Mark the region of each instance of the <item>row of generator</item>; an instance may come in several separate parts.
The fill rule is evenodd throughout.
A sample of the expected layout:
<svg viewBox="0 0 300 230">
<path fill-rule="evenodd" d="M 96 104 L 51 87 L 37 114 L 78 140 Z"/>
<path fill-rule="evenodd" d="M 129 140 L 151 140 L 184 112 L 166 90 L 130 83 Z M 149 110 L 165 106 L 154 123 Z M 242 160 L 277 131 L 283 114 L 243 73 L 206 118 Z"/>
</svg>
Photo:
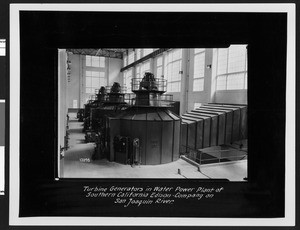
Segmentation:
<svg viewBox="0 0 300 230">
<path fill-rule="evenodd" d="M 95 142 L 95 151 L 93 155 L 93 160 L 105 158 L 109 160 L 124 164 L 131 164 L 154 165 L 168 163 L 177 160 L 181 154 L 186 154 L 190 149 L 195 150 L 213 146 L 229 144 L 239 140 L 247 139 L 247 107 L 243 105 L 205 104 L 179 117 L 179 113 L 174 113 L 174 102 L 171 95 L 165 95 L 167 83 L 165 79 L 161 78 L 155 78 L 152 73 L 145 73 L 144 78 L 133 78 L 131 88 L 133 93 L 129 94 L 125 93 L 125 91 L 118 83 L 114 83 L 112 87 L 102 87 L 96 94 L 96 99 L 88 101 L 83 110 L 78 112 L 78 119 L 84 122 L 84 129 L 86 142 Z"/>
</svg>

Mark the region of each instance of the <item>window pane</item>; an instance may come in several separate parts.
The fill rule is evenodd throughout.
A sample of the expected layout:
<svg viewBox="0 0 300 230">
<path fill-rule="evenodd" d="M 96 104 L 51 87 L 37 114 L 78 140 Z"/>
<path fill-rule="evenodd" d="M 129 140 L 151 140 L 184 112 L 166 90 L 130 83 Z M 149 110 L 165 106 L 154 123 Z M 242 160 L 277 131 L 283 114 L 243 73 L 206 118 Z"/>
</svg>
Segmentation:
<svg viewBox="0 0 300 230">
<path fill-rule="evenodd" d="M 149 54 L 153 52 L 153 48 L 151 49 L 143 49 L 143 57 L 144 57 Z"/>
<path fill-rule="evenodd" d="M 195 55 L 194 60 L 194 78 L 200 78 L 204 77 L 205 65 L 204 67 L 205 63 L 205 53 L 202 53 Z"/>
<path fill-rule="evenodd" d="M 170 81 L 171 83 L 172 79 L 172 63 L 168 65 L 167 68 L 168 75 L 167 76 L 168 81 Z"/>
<path fill-rule="evenodd" d="M 162 56 L 161 56 L 157 58 L 157 63 L 156 61 L 157 66 L 161 66 L 162 64 L 162 59 L 163 61 Z"/>
<path fill-rule="evenodd" d="M 105 57 L 100 57 L 100 67 L 104 68 L 105 66 Z"/>
<path fill-rule="evenodd" d="M 107 86 L 107 80 L 104 78 L 100 78 L 100 87 L 103 86 Z"/>
<path fill-rule="evenodd" d="M 243 89 L 244 87 L 244 73 L 240 73 L 242 74 L 234 74 L 228 75 L 227 82 L 227 89 L 230 90 L 239 89 Z"/>
<path fill-rule="evenodd" d="M 99 74 L 100 78 L 105 78 L 105 72 L 100 72 L 100 74 L 99 72 L 100 76 Z"/>
<path fill-rule="evenodd" d="M 150 70 L 150 61 L 143 63 L 141 67 L 141 76 L 142 78 L 145 72 L 149 72 Z"/>
<path fill-rule="evenodd" d="M 128 58 L 128 65 L 134 62 L 134 52 L 133 51 L 129 53 Z"/>
<path fill-rule="evenodd" d="M 226 90 L 226 75 L 222 75 L 224 76 L 218 76 L 217 79 L 217 90 Z"/>
<path fill-rule="evenodd" d="M 245 76 L 245 80 L 244 78 L 245 85 L 244 89 L 247 89 L 248 80 L 247 73 L 246 71 Z"/>
<path fill-rule="evenodd" d="M 91 88 L 92 95 L 93 94 L 95 94 L 99 89 L 99 87 L 95 87 Z"/>
<path fill-rule="evenodd" d="M 228 73 L 236 72 L 245 71 L 245 62 L 246 50 L 246 46 L 244 45 L 235 45 L 229 47 L 228 67 Z"/>
<path fill-rule="evenodd" d="M 176 81 L 181 80 L 181 76 L 180 72 L 181 66 L 181 61 L 176 61 L 178 62 L 174 62 L 172 66 L 172 74 L 171 79 L 172 81 Z"/>
<path fill-rule="evenodd" d="M 164 69 L 164 76 L 167 81 L 167 91 L 170 92 L 180 92 L 181 88 L 181 76 L 180 72 L 182 67 L 182 63 L 181 59 L 182 55 L 182 49 L 174 49 L 169 52 L 165 55 L 164 64 L 165 68 Z"/>
<path fill-rule="evenodd" d="M 137 60 L 141 58 L 141 49 L 136 49 L 135 53 L 136 51 L 136 58 Z"/>
<path fill-rule="evenodd" d="M 91 66 L 92 64 L 92 56 L 86 55 L 86 66 Z"/>
<path fill-rule="evenodd" d="M 182 49 L 175 49 L 173 52 L 172 61 L 178 60 L 181 59 L 182 55 Z"/>
<path fill-rule="evenodd" d="M 99 67 L 100 66 L 99 61 L 99 57 L 95 56 L 92 56 L 92 66 L 95 67 Z"/>
<path fill-rule="evenodd" d="M 86 88 L 86 93 L 90 93 L 88 94 L 92 93 L 92 88 Z"/>
<path fill-rule="evenodd" d="M 92 76 L 92 71 L 86 71 L 86 76 Z"/>
<path fill-rule="evenodd" d="M 98 77 L 99 79 L 99 74 L 101 74 L 97 71 L 91 71 L 92 73 L 92 77 Z"/>
<path fill-rule="evenodd" d="M 204 78 L 200 78 L 198 79 L 194 79 L 193 90 L 194 91 L 203 91 L 204 89 Z"/>
<path fill-rule="evenodd" d="M 201 53 L 199 52 L 204 52 L 206 50 L 203 48 L 198 48 L 194 49 L 194 54 Z"/>
<path fill-rule="evenodd" d="M 219 49 L 218 52 L 218 56 L 217 73 L 218 75 L 222 74 L 226 74 L 227 70 L 227 54 L 228 50 L 226 49 Z"/>
<path fill-rule="evenodd" d="M 92 78 L 92 87 L 100 88 L 100 79 L 98 78 Z"/>
<path fill-rule="evenodd" d="M 86 77 L 86 87 L 91 87 L 92 85 L 91 81 L 92 83 L 91 78 L 91 77 Z"/>
<path fill-rule="evenodd" d="M 157 70 L 156 76 L 157 75 L 156 77 L 161 77 L 163 75 L 162 72 L 162 67 L 158 67 Z"/>
<path fill-rule="evenodd" d="M 180 92 L 180 86 L 181 86 L 180 82 L 172 82 L 171 85 L 171 89 L 172 91 L 170 92 Z"/>
</svg>

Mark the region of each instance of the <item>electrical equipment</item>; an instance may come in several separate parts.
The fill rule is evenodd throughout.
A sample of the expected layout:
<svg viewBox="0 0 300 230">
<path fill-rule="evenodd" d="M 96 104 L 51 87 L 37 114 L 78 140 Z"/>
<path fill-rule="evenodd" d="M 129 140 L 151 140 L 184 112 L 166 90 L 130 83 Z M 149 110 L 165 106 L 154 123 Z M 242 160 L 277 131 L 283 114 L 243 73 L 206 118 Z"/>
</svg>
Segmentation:
<svg viewBox="0 0 300 230">
<path fill-rule="evenodd" d="M 97 105 L 90 108 L 90 124 L 89 131 L 91 134 L 87 133 L 86 135 L 91 135 L 92 133 L 92 138 L 86 138 L 91 142 L 95 142 L 95 151 L 92 159 L 98 159 L 107 158 L 109 151 L 109 145 L 108 147 L 109 138 L 107 124 L 107 117 L 113 117 L 115 116 L 128 107 L 125 101 L 125 92 L 124 94 L 125 88 L 121 87 L 119 83 L 115 82 L 111 87 L 101 87 L 97 95 L 97 100 L 92 104 Z"/>
<path fill-rule="evenodd" d="M 129 162 L 130 162 L 129 150 L 130 142 L 130 138 L 126 137 L 119 136 L 115 136 L 113 141 L 113 145 L 115 154 L 115 161 L 119 163 L 126 164 Z"/>
<path fill-rule="evenodd" d="M 176 115 L 169 110 L 172 100 L 172 95 L 163 95 L 166 91 L 166 80 L 162 78 L 155 78 L 152 73 L 146 72 L 143 78 L 132 78 L 132 90 L 135 94 L 135 98 L 132 99 L 130 107 L 118 116 L 109 118 L 109 129 L 111 141 L 115 135 L 130 137 L 132 139 L 138 138 L 139 140 L 138 157 L 135 152 L 131 154 L 135 154 L 133 159 L 143 165 L 154 165 L 172 162 L 179 158 L 180 126 L 180 117 Z M 113 148 L 111 148 L 110 161 L 116 161 L 116 154 Z"/>
</svg>

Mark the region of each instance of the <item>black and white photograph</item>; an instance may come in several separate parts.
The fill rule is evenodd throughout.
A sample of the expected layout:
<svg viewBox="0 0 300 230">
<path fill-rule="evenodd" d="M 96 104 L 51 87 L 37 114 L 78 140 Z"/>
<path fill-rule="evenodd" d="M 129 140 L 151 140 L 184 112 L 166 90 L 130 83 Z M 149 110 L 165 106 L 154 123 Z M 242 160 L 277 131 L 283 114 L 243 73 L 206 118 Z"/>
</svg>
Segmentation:
<svg viewBox="0 0 300 230">
<path fill-rule="evenodd" d="M 100 3 L 14 3 L 6 1 L 7 35 L 0 38 L 6 41 L 6 62 L 5 97 L 0 99 L 5 105 L 4 184 L 4 194 L 0 196 L 0 213 L 7 213 L 0 220 L 0 227 L 16 227 L 22 229 L 30 226 L 55 228 L 94 229 L 106 227 L 147 228 L 163 227 L 195 228 L 262 227 L 295 226 L 296 192 L 295 91 L 296 77 L 296 8 L 295 4 L 215 3 L 161 3 L 124 3 L 120 4 Z"/>
<path fill-rule="evenodd" d="M 231 181 L 247 181 L 247 45 L 233 45 L 226 48 L 200 48 L 186 49 L 174 48 L 88 49 L 60 49 L 58 69 L 60 88 L 59 128 L 61 137 L 59 141 L 60 157 L 59 177 L 64 178 L 164 178 L 225 179 Z"/>
</svg>

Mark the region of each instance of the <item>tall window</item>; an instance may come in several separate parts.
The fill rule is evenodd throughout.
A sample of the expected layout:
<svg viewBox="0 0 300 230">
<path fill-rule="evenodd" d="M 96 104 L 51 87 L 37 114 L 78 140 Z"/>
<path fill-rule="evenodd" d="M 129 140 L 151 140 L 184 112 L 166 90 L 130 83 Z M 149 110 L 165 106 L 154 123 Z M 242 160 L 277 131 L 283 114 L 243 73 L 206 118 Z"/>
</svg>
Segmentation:
<svg viewBox="0 0 300 230">
<path fill-rule="evenodd" d="M 150 72 L 150 60 L 147 61 L 142 63 L 141 68 L 141 77 L 143 77 L 145 72 Z"/>
<path fill-rule="evenodd" d="M 230 90 L 247 89 L 247 50 L 246 45 L 233 45 L 226 49 L 218 49 L 217 66 L 217 90 Z"/>
<path fill-rule="evenodd" d="M 89 94 L 94 95 L 96 91 L 96 90 L 100 89 L 101 86 L 106 86 L 107 84 L 105 76 L 105 72 L 95 71 L 88 71 L 84 72 L 86 73 L 86 86 L 85 90 L 86 94 Z"/>
<path fill-rule="evenodd" d="M 141 64 L 137 65 L 135 67 L 135 74 L 136 78 L 140 78 L 140 72 Z"/>
<path fill-rule="evenodd" d="M 131 92 L 131 86 L 132 72 L 132 68 L 129 69 L 124 71 L 123 76 L 124 76 L 123 80 L 124 79 L 123 83 L 126 88 L 126 92 L 129 93 Z"/>
<path fill-rule="evenodd" d="M 134 53 L 135 55 L 134 51 L 131 51 L 128 56 L 128 65 L 134 62 Z"/>
<path fill-rule="evenodd" d="M 104 68 L 105 66 L 105 58 L 103 57 L 96 56 L 92 56 L 86 55 L 86 66 L 91 67 L 100 67 Z"/>
<path fill-rule="evenodd" d="M 135 50 L 136 56 L 136 60 L 139 60 L 141 57 L 141 49 L 137 49 Z"/>
<path fill-rule="evenodd" d="M 141 78 L 143 77 L 145 72 L 150 72 L 150 60 L 144 62 L 143 63 L 136 66 L 136 78 Z"/>
<path fill-rule="evenodd" d="M 163 74 L 163 58 L 164 57 L 160 56 L 156 59 L 156 77 L 161 77 Z"/>
<path fill-rule="evenodd" d="M 194 49 L 194 63 L 193 82 L 193 91 L 203 91 L 204 89 L 204 82 L 205 64 L 205 49 Z"/>
<path fill-rule="evenodd" d="M 165 55 L 164 68 L 164 74 L 165 78 L 167 81 L 167 91 L 170 92 L 180 92 L 181 88 L 181 78 L 182 58 L 182 49 L 175 49 L 170 51 Z"/>
<path fill-rule="evenodd" d="M 144 57 L 153 52 L 153 48 L 149 48 L 151 49 L 143 49 L 143 57 Z"/>
</svg>

